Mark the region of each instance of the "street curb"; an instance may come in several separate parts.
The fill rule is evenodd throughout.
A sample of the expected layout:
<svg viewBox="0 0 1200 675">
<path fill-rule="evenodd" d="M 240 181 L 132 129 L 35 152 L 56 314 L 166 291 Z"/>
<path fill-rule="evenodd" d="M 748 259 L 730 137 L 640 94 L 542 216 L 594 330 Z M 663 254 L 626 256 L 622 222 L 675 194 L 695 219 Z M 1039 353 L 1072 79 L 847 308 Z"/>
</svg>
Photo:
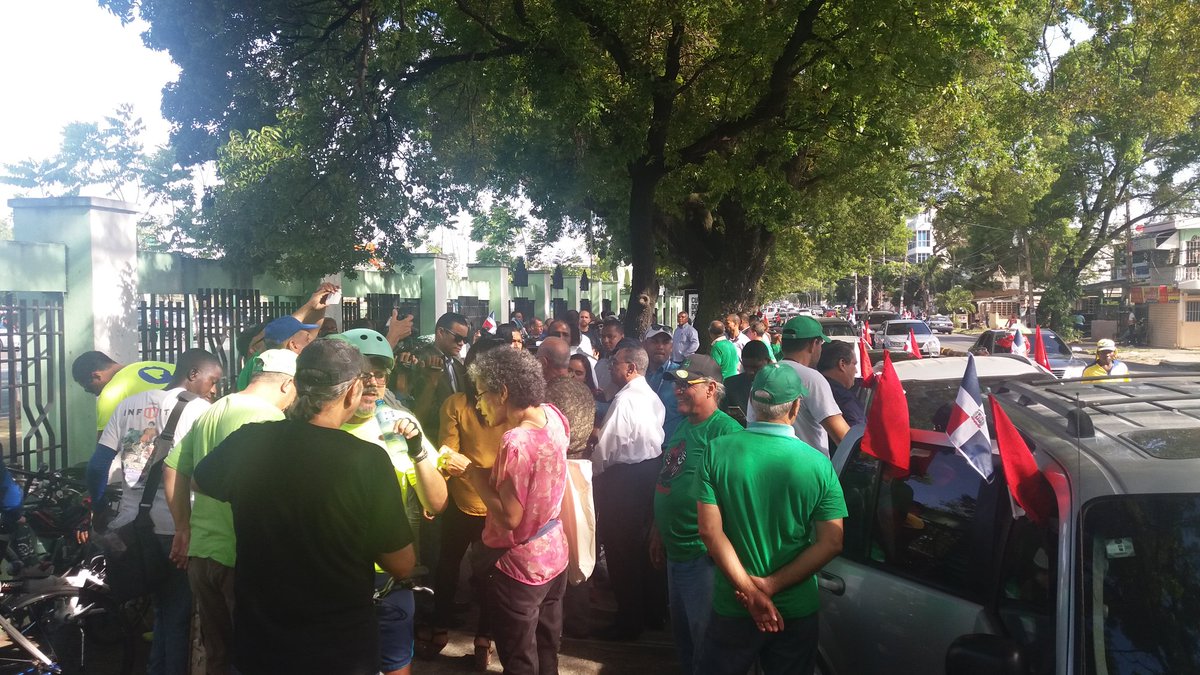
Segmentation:
<svg viewBox="0 0 1200 675">
<path fill-rule="evenodd" d="M 1200 361 L 1173 361 L 1164 359 L 1159 362 L 1159 366 L 1170 367 L 1184 370 L 1195 371 L 1200 371 Z"/>
</svg>

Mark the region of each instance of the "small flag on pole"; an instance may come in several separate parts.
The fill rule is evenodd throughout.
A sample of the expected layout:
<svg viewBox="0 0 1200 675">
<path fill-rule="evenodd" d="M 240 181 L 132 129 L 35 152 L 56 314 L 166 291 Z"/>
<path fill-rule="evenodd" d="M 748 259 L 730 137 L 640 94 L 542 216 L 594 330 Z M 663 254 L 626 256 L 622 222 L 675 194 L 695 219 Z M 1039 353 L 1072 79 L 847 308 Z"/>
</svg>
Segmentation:
<svg viewBox="0 0 1200 675">
<path fill-rule="evenodd" d="M 885 349 L 882 370 L 876 381 L 874 396 L 867 414 L 866 426 L 861 445 L 862 451 L 875 457 L 893 467 L 902 475 L 908 475 L 911 450 L 908 406 L 902 385 L 894 369 L 889 352 Z"/>
<path fill-rule="evenodd" d="M 490 312 L 489 314 L 482 324 L 482 329 L 488 333 L 495 334 L 497 329 L 497 324 L 495 319 L 494 312 Z"/>
<path fill-rule="evenodd" d="M 988 435 L 987 423 L 982 401 L 974 356 L 969 353 L 966 368 L 952 408 L 946 430 L 951 442 L 976 471 L 986 480 L 990 481 L 993 471 L 991 445 Z"/>
<path fill-rule="evenodd" d="M 870 330 L 869 321 L 864 320 L 862 330 L 862 339 L 866 341 L 868 346 L 873 347 L 874 343 L 872 334 Z"/>
<path fill-rule="evenodd" d="M 919 344 L 917 342 L 914 331 L 910 327 L 910 336 L 908 341 L 907 350 L 913 357 L 915 359 L 921 359 L 922 357 Z"/>
<path fill-rule="evenodd" d="M 1034 522 L 1041 522 L 1055 514 L 1056 508 L 1053 489 L 1040 471 L 1030 449 L 1000 405 L 995 395 L 990 395 L 990 404 L 996 431 L 996 441 L 1009 491 L 1016 502 Z"/>
<path fill-rule="evenodd" d="M 1028 355 L 1029 351 L 1028 341 L 1024 336 L 1020 329 L 1016 329 L 1013 337 L 1012 350 L 1013 354 Z"/>
<path fill-rule="evenodd" d="M 1052 370 L 1049 362 L 1040 328 L 1040 324 L 1035 329 L 1034 350 L 1034 356 L 1035 362 L 1048 370 Z"/>
<path fill-rule="evenodd" d="M 860 374 L 862 386 L 867 387 L 873 386 L 875 378 L 870 357 L 867 346 L 867 341 L 865 337 L 858 340 L 858 347 Z"/>
</svg>

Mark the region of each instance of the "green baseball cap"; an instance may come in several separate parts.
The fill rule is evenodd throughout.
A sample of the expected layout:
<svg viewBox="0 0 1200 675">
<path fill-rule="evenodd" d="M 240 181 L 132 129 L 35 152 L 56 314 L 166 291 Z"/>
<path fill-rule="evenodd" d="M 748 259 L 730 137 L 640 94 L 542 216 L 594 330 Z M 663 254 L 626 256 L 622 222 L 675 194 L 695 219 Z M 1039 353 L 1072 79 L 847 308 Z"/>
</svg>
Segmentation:
<svg viewBox="0 0 1200 675">
<path fill-rule="evenodd" d="M 802 396 L 805 392 L 804 384 L 800 377 L 791 366 L 777 363 L 773 363 L 766 366 L 758 372 L 753 381 L 751 391 L 751 399 L 767 405 L 777 405 L 794 401 Z"/>
<path fill-rule="evenodd" d="M 824 334 L 821 324 L 815 319 L 809 316 L 797 316 L 788 321 L 781 330 L 782 338 L 786 340 L 790 339 L 795 340 L 808 339 L 821 337 L 824 343 L 831 342 L 830 338 Z"/>
</svg>

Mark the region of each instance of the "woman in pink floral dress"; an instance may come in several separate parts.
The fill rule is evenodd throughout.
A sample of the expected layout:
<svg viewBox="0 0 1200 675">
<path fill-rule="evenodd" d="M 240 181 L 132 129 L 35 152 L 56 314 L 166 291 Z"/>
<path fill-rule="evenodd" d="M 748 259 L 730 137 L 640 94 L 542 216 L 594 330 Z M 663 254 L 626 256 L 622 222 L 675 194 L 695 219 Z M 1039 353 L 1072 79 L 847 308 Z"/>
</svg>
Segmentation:
<svg viewBox="0 0 1200 675">
<path fill-rule="evenodd" d="M 516 424 L 504 434 L 495 464 L 490 470 L 471 465 L 463 473 L 488 507 L 482 538 L 496 562 L 490 569 L 489 599 L 494 638 L 505 673 L 544 675 L 557 673 L 568 550 L 559 515 L 566 482 L 566 457 L 570 431 L 564 415 L 556 407 L 544 403 L 545 385 L 538 362 L 526 351 L 492 350 L 480 356 L 468 371 L 478 391 L 478 408 L 489 425 Z"/>
</svg>

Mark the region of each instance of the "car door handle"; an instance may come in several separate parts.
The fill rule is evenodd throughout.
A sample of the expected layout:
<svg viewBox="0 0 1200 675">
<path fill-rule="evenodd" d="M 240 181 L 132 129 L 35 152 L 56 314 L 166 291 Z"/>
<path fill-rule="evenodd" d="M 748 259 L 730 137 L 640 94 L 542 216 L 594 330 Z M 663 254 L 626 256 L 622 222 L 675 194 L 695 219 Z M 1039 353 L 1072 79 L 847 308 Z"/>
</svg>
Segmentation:
<svg viewBox="0 0 1200 675">
<path fill-rule="evenodd" d="M 843 595 L 845 591 L 845 583 L 842 578 L 822 570 L 818 575 L 818 584 L 820 588 L 839 596 Z"/>
</svg>

